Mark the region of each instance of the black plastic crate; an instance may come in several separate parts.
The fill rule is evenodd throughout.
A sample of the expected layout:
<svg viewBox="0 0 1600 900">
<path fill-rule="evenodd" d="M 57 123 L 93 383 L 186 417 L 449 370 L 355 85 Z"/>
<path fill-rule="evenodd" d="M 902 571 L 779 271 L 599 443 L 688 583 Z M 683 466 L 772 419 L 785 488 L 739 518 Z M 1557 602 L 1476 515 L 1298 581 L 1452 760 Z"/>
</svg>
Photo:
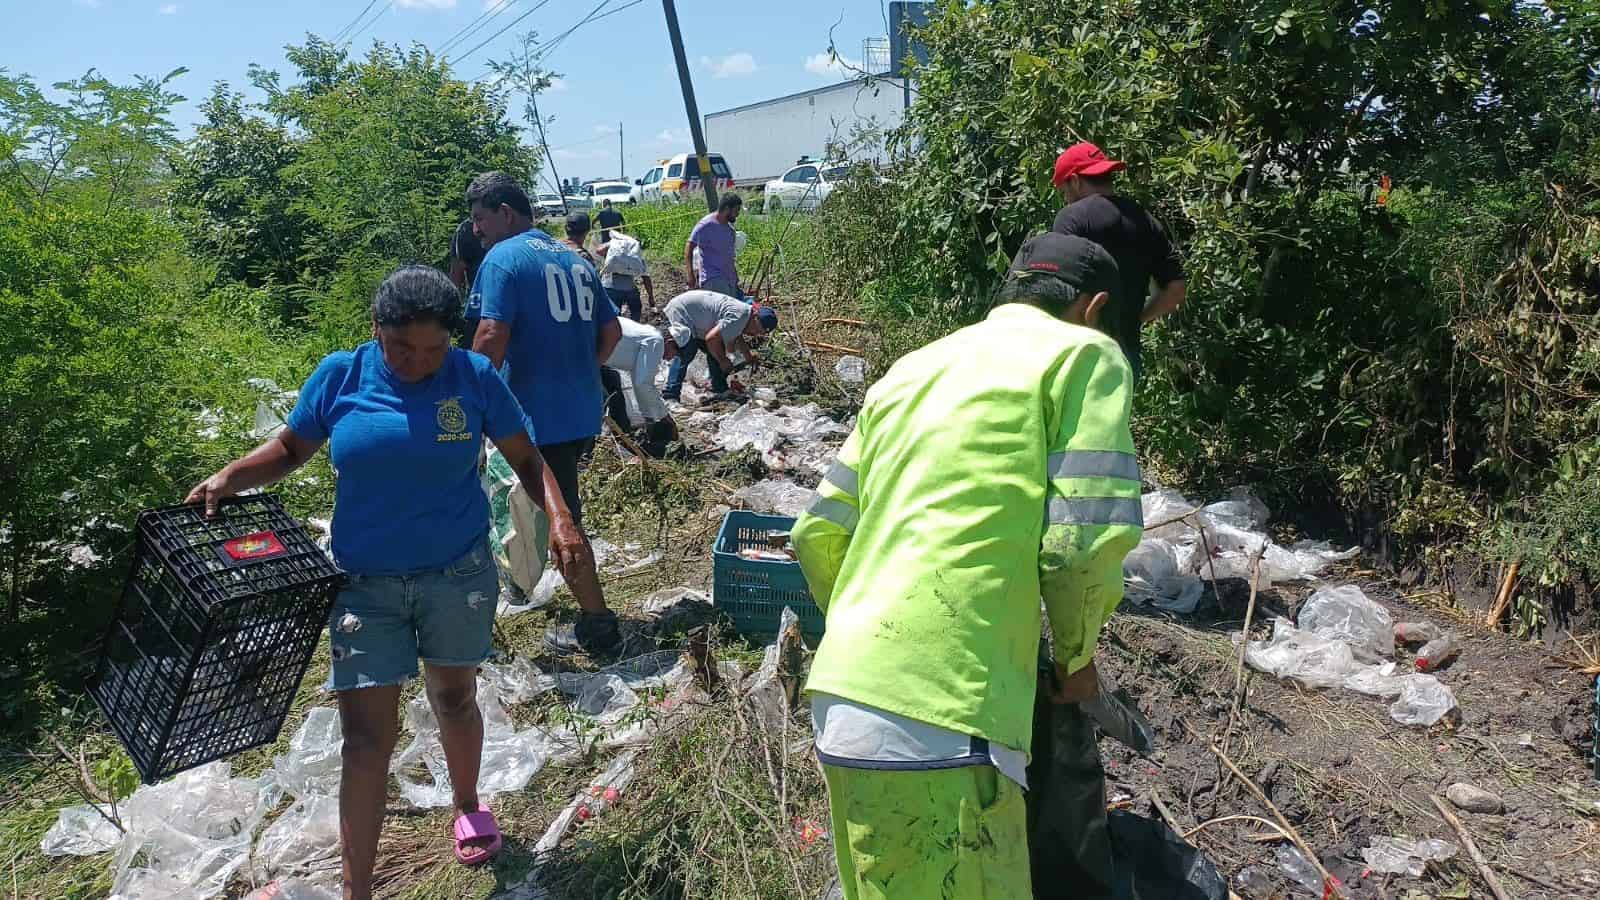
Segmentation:
<svg viewBox="0 0 1600 900">
<path fill-rule="evenodd" d="M 819 640 L 825 631 L 825 616 L 811 596 L 799 564 L 792 561 L 743 559 L 739 550 L 765 547 L 769 532 L 791 530 L 796 519 L 736 510 L 725 514 L 713 551 L 713 600 L 715 605 L 727 612 L 739 633 L 769 640 L 777 634 L 782 611 L 787 606 L 795 611 L 803 635 L 813 641 Z"/>
<path fill-rule="evenodd" d="M 263 494 L 225 500 L 209 520 L 200 506 L 178 506 L 147 510 L 138 516 L 136 557 L 89 688 L 146 783 L 276 740 L 326 622 L 342 575 L 275 496 Z"/>
</svg>

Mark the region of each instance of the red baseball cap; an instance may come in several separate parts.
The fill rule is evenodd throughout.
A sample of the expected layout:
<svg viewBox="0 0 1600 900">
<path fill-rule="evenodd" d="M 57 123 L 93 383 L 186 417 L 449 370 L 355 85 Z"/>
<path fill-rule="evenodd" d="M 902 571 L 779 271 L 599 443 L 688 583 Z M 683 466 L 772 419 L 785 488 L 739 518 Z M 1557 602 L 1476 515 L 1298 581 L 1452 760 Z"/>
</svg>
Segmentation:
<svg viewBox="0 0 1600 900">
<path fill-rule="evenodd" d="M 1126 162 L 1108 159 L 1100 148 L 1092 143 L 1081 142 L 1068 148 L 1059 155 L 1055 163 L 1053 183 L 1058 188 L 1072 175 L 1096 176 L 1105 175 L 1126 169 Z"/>
</svg>

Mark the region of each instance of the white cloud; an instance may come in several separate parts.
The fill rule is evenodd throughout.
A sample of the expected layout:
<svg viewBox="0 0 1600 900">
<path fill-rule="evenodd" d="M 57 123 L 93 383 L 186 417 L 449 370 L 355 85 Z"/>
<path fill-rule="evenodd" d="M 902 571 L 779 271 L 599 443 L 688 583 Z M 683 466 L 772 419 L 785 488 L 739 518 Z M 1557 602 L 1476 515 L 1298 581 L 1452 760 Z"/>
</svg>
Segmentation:
<svg viewBox="0 0 1600 900">
<path fill-rule="evenodd" d="M 714 78 L 724 78 L 748 75 L 755 73 L 759 69 L 751 53 L 741 51 L 716 59 L 706 56 L 702 56 L 699 61 L 702 66 L 712 72 Z"/>
<path fill-rule="evenodd" d="M 550 94 L 563 93 L 567 91 L 569 87 L 565 79 L 557 77 L 552 79 L 545 92 Z"/>
<path fill-rule="evenodd" d="M 161 6 L 159 9 L 160 14 L 169 16 L 174 15 L 178 12 L 179 8 L 178 4 L 174 3 L 169 3 Z"/>
<path fill-rule="evenodd" d="M 401 8 L 432 9 L 438 10 L 453 9 L 456 5 L 456 0 L 396 0 L 395 5 Z"/>
<path fill-rule="evenodd" d="M 485 10 L 492 10 L 504 5 L 511 0 L 485 0 L 484 5 Z"/>
<path fill-rule="evenodd" d="M 688 143 L 690 139 L 686 129 L 664 129 L 656 135 L 656 141 L 661 144 L 668 145 L 678 145 Z"/>
<path fill-rule="evenodd" d="M 97 9 L 101 5 L 100 0 L 74 0 L 75 4 L 81 6 L 92 9 Z"/>
<path fill-rule="evenodd" d="M 597 125 L 593 127 L 594 132 L 597 136 L 614 135 L 618 129 L 614 126 L 608 125 Z"/>
<path fill-rule="evenodd" d="M 842 55 L 835 57 L 825 51 L 808 57 L 804 63 L 805 70 L 813 74 L 831 79 L 846 80 L 857 76 L 862 68 L 861 61 Z"/>
</svg>

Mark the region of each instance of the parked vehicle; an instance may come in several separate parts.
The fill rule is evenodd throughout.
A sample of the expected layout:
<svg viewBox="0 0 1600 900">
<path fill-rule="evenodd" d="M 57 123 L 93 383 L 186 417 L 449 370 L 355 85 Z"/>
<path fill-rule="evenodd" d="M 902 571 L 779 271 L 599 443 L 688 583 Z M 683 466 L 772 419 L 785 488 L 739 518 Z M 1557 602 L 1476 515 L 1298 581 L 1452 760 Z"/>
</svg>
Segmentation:
<svg viewBox="0 0 1600 900">
<path fill-rule="evenodd" d="M 659 186 L 664 170 L 664 159 L 650 169 L 640 178 L 635 180 L 634 185 L 630 190 L 629 203 L 636 203 L 659 202 Z"/>
<path fill-rule="evenodd" d="M 693 154 L 679 154 L 663 160 L 643 178 L 638 180 L 638 199 L 644 203 L 677 203 L 701 191 L 699 180 L 699 157 Z M 733 172 L 721 154 L 705 154 L 710 161 L 710 175 L 717 180 L 717 191 L 733 191 Z M 656 174 L 654 181 L 649 178 Z"/>
<path fill-rule="evenodd" d="M 553 193 L 538 193 L 535 197 L 533 203 L 536 216 L 557 216 L 565 214 L 565 208 L 563 204 L 563 199 L 560 195 Z"/>
<path fill-rule="evenodd" d="M 599 208 L 605 200 L 609 200 L 615 205 L 631 201 L 630 195 L 634 186 L 624 181 L 598 181 L 584 187 L 584 193 L 593 208 Z"/>
<path fill-rule="evenodd" d="M 848 163 L 836 163 L 826 164 L 804 158 L 779 178 L 767 182 L 764 191 L 764 208 L 768 213 L 797 207 L 803 210 L 814 210 L 823 202 L 837 184 L 847 177 L 850 168 Z"/>
<path fill-rule="evenodd" d="M 565 195 L 565 199 L 569 212 L 588 211 L 592 205 L 592 199 L 588 194 L 581 190 L 579 191 Z"/>
</svg>

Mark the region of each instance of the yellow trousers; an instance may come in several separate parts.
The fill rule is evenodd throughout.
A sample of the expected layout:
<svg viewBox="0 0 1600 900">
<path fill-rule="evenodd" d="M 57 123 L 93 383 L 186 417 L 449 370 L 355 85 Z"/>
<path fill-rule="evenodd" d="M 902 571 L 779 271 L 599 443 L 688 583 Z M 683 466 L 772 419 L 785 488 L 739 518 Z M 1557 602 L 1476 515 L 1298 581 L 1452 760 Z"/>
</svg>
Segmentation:
<svg viewBox="0 0 1600 900">
<path fill-rule="evenodd" d="M 829 796 L 833 837 L 841 881 L 846 900 L 1032 900 L 1023 790 L 991 766 L 972 766 L 940 770 L 884 771 L 823 765 Z"/>
</svg>

